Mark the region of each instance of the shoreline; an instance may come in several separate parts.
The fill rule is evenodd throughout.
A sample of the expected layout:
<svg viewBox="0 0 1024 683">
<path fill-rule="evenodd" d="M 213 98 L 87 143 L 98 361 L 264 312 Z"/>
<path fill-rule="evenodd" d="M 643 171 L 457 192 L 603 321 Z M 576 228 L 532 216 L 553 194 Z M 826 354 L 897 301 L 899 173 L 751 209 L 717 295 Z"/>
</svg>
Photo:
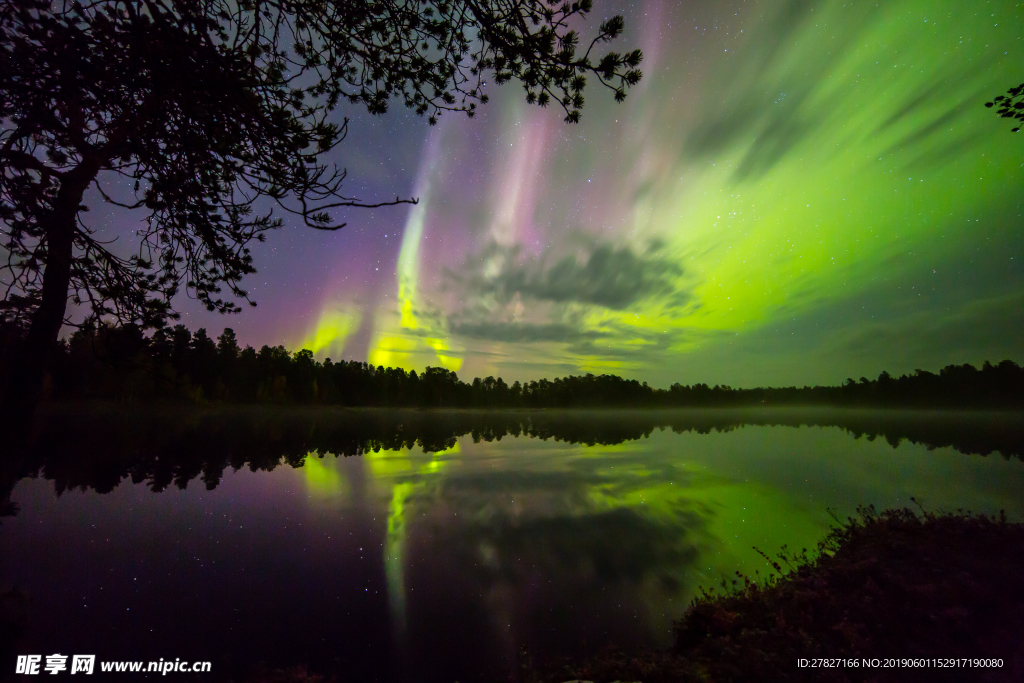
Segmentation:
<svg viewBox="0 0 1024 683">
<path fill-rule="evenodd" d="M 614 651 L 580 662 L 551 662 L 523 677 L 529 683 L 640 681 L 647 683 L 702 681 L 893 681 L 940 680 L 1015 681 L 1024 679 L 1024 524 L 966 512 L 918 514 L 907 508 L 877 512 L 870 506 L 832 529 L 814 553 L 781 550 L 770 562 L 773 572 L 768 578 L 737 575 L 719 591 L 703 591 L 674 626 L 674 646 L 668 650 L 631 653 Z"/>
<path fill-rule="evenodd" d="M 500 406 L 467 407 L 463 406 L 397 406 L 345 405 L 325 403 L 204 401 L 199 403 L 180 400 L 144 400 L 122 401 L 106 399 L 58 400 L 40 404 L 38 413 L 43 415 L 81 409 L 96 410 L 138 411 L 173 410 L 198 412 L 222 410 L 254 411 L 267 410 L 295 413 L 330 412 L 379 412 L 476 414 L 619 413 L 630 415 L 661 413 L 667 414 L 707 412 L 722 413 L 741 413 L 782 411 L 856 413 L 890 413 L 932 415 L 947 414 L 1024 416 L 1024 408 L 1006 407 L 977 407 L 894 405 L 846 405 L 815 403 L 746 404 L 691 406 L 637 406 L 631 407 L 609 406 L 520 407 Z"/>
</svg>

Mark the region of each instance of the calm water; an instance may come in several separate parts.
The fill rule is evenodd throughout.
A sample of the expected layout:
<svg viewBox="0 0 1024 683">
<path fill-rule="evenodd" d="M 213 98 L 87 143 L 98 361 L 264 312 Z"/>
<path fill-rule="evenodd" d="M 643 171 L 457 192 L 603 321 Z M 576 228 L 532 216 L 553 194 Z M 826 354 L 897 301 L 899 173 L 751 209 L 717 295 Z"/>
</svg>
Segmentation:
<svg viewBox="0 0 1024 683">
<path fill-rule="evenodd" d="M 238 411 L 167 414 L 61 414 L 40 429 L 34 457 L 12 469 L 0 494 L 21 509 L 0 524 L 0 591 L 17 585 L 30 595 L 30 626 L 18 652 L 96 654 L 99 660 L 209 659 L 215 680 L 250 674 L 254 668 L 301 665 L 348 680 L 455 681 L 508 680 L 521 645 L 534 656 L 587 654 L 610 643 L 623 647 L 668 645 L 671 626 L 697 590 L 735 572 L 767 568 L 755 550 L 812 547 L 829 529 L 829 507 L 845 518 L 858 505 L 907 506 L 912 495 L 932 510 L 1006 511 L 1013 520 L 1024 519 L 1022 416 L 816 411 L 593 413 L 268 412 Z"/>
</svg>

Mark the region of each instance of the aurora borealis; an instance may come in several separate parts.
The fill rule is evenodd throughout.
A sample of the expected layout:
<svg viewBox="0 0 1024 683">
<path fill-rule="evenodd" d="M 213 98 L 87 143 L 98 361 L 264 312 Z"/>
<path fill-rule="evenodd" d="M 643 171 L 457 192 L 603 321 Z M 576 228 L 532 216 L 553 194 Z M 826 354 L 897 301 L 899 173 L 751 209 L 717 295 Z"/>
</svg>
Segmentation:
<svg viewBox="0 0 1024 683">
<path fill-rule="evenodd" d="M 642 48 L 644 78 L 621 105 L 592 82 L 580 125 L 565 124 L 559 111 L 528 106 L 517 86 L 490 87 L 491 101 L 474 121 L 447 114 L 435 128 L 399 108 L 378 119 L 355 113 L 336 161 L 349 170 L 348 194 L 367 200 L 414 195 L 420 204 L 349 212 L 349 227 L 331 235 L 289 226 L 255 252 L 258 274 L 246 283 L 260 307 L 228 319 L 184 309 L 189 327 L 234 327 L 243 343 L 313 349 L 318 355 L 417 369 L 441 365 L 467 377 L 493 375 L 513 381 L 587 372 L 617 374 L 661 385 L 702 382 L 740 386 L 839 383 L 846 377 L 1024 357 L 1024 279 L 1021 226 L 1024 143 L 982 103 L 1022 80 L 1021 8 L 1013 2 L 935 3 L 913 0 L 879 3 L 800 0 L 707 3 L 648 0 L 629 5 L 597 1 L 590 24 L 622 12 L 628 31 L 613 49 Z"/>
</svg>

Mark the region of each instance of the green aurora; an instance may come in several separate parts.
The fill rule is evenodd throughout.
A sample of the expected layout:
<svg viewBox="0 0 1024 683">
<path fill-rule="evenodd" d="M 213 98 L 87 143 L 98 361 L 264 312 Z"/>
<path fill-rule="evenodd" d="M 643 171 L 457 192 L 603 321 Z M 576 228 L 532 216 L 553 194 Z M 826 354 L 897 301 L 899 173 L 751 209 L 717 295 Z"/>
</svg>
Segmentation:
<svg viewBox="0 0 1024 683">
<path fill-rule="evenodd" d="M 874 4 L 859 2 L 670 3 L 653 0 L 626 9 L 629 41 L 645 50 L 644 81 L 622 106 L 593 87 L 581 125 L 564 125 L 557 111 L 527 107 L 515 88 L 501 88 L 480 121 L 445 118 L 424 141 L 415 193 L 421 204 L 408 209 L 391 292 L 366 305 L 347 280 L 327 283 L 319 316 L 300 338 L 320 356 L 355 357 L 416 370 L 439 364 L 468 377 L 498 375 L 509 381 L 587 372 L 611 372 L 665 386 L 674 381 L 722 383 L 738 386 L 839 383 L 846 377 L 1024 356 L 1024 280 L 1021 226 L 1024 143 L 982 103 L 1019 81 L 1024 55 L 1019 4 L 1002 2 L 936 4 L 918 0 Z"/>
</svg>

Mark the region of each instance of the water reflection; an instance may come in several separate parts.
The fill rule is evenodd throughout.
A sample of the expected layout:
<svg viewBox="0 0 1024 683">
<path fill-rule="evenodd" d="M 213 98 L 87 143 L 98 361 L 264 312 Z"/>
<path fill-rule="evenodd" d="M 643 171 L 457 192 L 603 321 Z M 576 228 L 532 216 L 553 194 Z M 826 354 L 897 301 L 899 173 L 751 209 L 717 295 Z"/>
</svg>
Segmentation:
<svg viewBox="0 0 1024 683">
<path fill-rule="evenodd" d="M 726 432 L 745 426 L 835 426 L 858 438 L 882 438 L 894 448 L 905 441 L 933 448 L 950 447 L 962 453 L 1024 459 L 1024 415 L 1017 413 L 992 413 L 818 409 L 635 411 L 418 411 L 414 410 L 226 409 L 129 412 L 115 410 L 54 412 L 38 427 L 30 457 L 21 462 L 21 472 L 6 471 L 9 491 L 10 479 L 37 472 L 54 481 L 58 493 L 69 488 L 89 488 L 105 494 L 125 479 L 146 483 L 155 492 L 173 485 L 183 488 L 197 477 L 211 490 L 218 485 L 226 469 L 272 470 L 282 463 L 300 467 L 308 453 L 354 456 L 376 451 L 418 448 L 429 453 L 455 448 L 458 438 L 467 435 L 475 442 L 522 436 L 593 446 L 619 444 L 647 437 L 656 429 L 697 433 Z"/>
<path fill-rule="evenodd" d="M 254 668 L 301 665 L 348 680 L 507 680 L 522 644 L 534 655 L 583 654 L 612 642 L 625 647 L 663 644 L 694 589 L 738 568 L 751 572 L 760 560 L 750 548 L 811 545 L 827 528 L 826 505 L 849 511 L 858 503 L 903 504 L 914 494 L 937 507 L 1007 508 L 1012 517 L 1024 514 L 1018 492 L 1024 484 L 1020 416 L 836 411 L 703 411 L 626 413 L 210 410 L 126 413 L 113 410 L 53 414 L 38 432 L 31 455 L 16 465 L 7 460 L 6 502 L 17 501 L 21 512 L 0 526 L 0 592 L 15 584 L 32 594 L 29 636 L 18 646 L 22 652 L 95 652 L 103 659 L 208 658 L 223 676 L 250 676 Z M 981 458 L 962 454 L 995 452 L 1004 457 Z"/>
</svg>

